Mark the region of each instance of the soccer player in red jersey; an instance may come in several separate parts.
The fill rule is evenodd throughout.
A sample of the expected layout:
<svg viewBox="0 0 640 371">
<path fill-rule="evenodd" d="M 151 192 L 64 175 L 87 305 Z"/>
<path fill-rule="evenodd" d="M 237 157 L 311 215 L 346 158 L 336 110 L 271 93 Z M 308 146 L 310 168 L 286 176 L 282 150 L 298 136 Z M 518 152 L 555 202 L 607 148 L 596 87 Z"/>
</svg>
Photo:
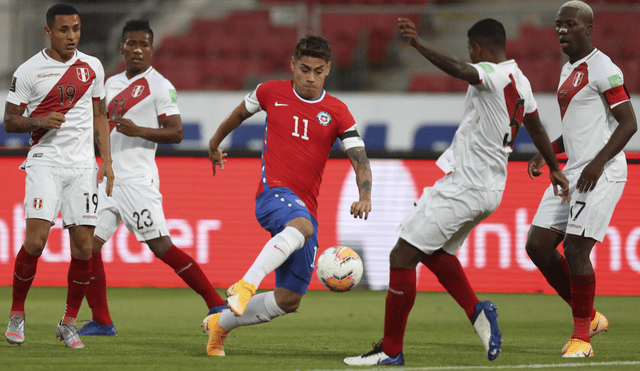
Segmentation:
<svg viewBox="0 0 640 371">
<path fill-rule="evenodd" d="M 223 344 L 227 334 L 234 328 L 270 321 L 274 318 L 293 312 L 298 308 L 310 282 L 318 249 L 317 234 L 317 199 L 324 169 L 330 150 L 337 138 L 340 138 L 354 169 L 360 198 L 352 204 L 350 212 L 355 217 L 367 219 L 371 206 L 371 192 L 372 178 L 368 159 L 354 120 L 345 104 L 325 92 L 323 85 L 331 66 L 329 44 L 323 37 L 311 36 L 298 41 L 291 63 L 294 81 L 268 81 L 261 84 L 240 103 L 220 126 L 210 141 L 209 154 L 215 176 L 217 166 L 224 170 L 225 155 L 219 146 L 223 139 L 244 121 L 260 110 L 264 110 L 267 115 L 262 156 L 262 173 L 256 196 L 256 216 L 259 222 L 272 236 L 245 275 L 227 290 L 229 310 L 204 318 L 203 327 L 209 335 L 207 354 L 211 356 L 224 356 Z M 276 287 L 274 291 L 254 294 L 267 273 L 276 270 Z"/>
<path fill-rule="evenodd" d="M 556 153 L 566 152 L 568 161 L 563 171 L 570 183 L 571 204 L 563 204 L 553 197 L 549 188 L 544 195 L 532 223 L 526 246 L 527 253 L 549 283 L 572 308 L 574 331 L 569 341 L 562 350 L 563 357 L 590 357 L 594 354 L 590 342 L 591 337 L 606 330 L 609 324 L 607 319 L 593 308 L 596 278 L 589 255 L 596 242 L 603 241 L 615 207 L 621 197 L 627 178 L 626 158 L 622 150 L 637 129 L 635 114 L 626 91 L 622 72 L 607 56 L 593 46 L 590 37 L 593 27 L 593 12 L 585 2 L 571 1 L 561 6 L 556 18 L 556 29 L 562 50 L 570 58 L 562 69 L 558 91 L 563 134 L 553 142 Z M 532 179 L 540 174 L 545 160 L 538 153 L 529 163 L 528 171 Z M 563 242 L 564 257 L 556 249 Z"/>
<path fill-rule="evenodd" d="M 153 34 L 148 21 L 134 20 L 126 23 L 123 29 L 120 49 L 126 63 L 126 70 L 108 79 L 105 84 L 106 97 L 110 121 L 115 129 L 110 133 L 114 171 L 119 175 L 114 184 L 113 197 L 107 198 L 102 186 L 99 192 L 98 220 L 93 242 L 93 260 L 92 279 L 86 296 L 94 318 L 79 331 L 79 335 L 116 335 L 117 333 L 109 313 L 106 291 L 106 279 L 101 252 L 102 246 L 114 233 L 122 220 L 130 232 L 134 233 L 139 241 L 146 243 L 156 256 L 169 266 L 195 291 L 203 297 L 211 314 L 226 308 L 226 303 L 217 293 L 195 260 L 174 245 L 170 237 L 162 206 L 162 196 L 159 189 L 159 175 L 155 160 L 157 143 L 180 143 L 183 137 L 183 129 L 177 102 L 177 94 L 173 85 L 150 65 L 153 49 Z"/>
<path fill-rule="evenodd" d="M 560 169 L 549 140 L 541 124 L 529 82 L 519 69 L 516 62 L 506 58 L 506 35 L 503 25 L 494 19 L 483 19 L 472 26 L 467 33 L 469 54 L 472 63 L 466 63 L 437 51 L 419 39 L 415 25 L 410 20 L 401 18 L 398 25 L 403 37 L 427 59 L 446 73 L 469 83 L 462 120 L 450 147 L 442 154 L 436 163 L 446 174 L 431 187 L 426 188 L 414 207 L 401 224 L 400 237 L 390 254 L 390 280 L 385 304 L 384 337 L 370 352 L 357 356 L 345 358 L 343 363 L 354 366 L 371 366 L 380 365 L 399 366 L 404 364 L 403 343 L 408 317 L 416 298 L 416 268 L 419 263 L 424 264 L 462 308 L 483 344 L 485 354 L 490 361 L 496 359 L 501 349 L 502 338 L 498 327 L 496 307 L 490 300 L 480 301 L 474 292 L 458 259 L 455 255 L 472 229 L 490 215 L 499 206 L 507 179 L 507 161 L 521 124 L 525 125 L 534 143 L 550 163 L 552 184 L 562 187 L 555 192 L 565 196 L 569 184 Z"/>
<path fill-rule="evenodd" d="M 57 4 L 47 10 L 45 34 L 50 41 L 50 48 L 41 51 L 20 66 L 13 76 L 5 108 L 4 125 L 7 132 L 31 133 L 31 148 L 21 168 L 26 171 L 25 198 L 26 235 L 24 243 L 16 257 L 13 284 L 13 298 L 9 323 L 5 336 L 9 343 L 21 345 L 24 341 L 25 300 L 36 273 L 37 262 L 45 246 L 51 226 L 55 223 L 59 211 L 62 215 L 63 226 L 69 230 L 71 259 L 68 275 L 68 288 L 65 314 L 56 328 L 56 335 L 70 348 L 84 348 L 77 333 L 76 318 L 91 277 L 91 251 L 94 229 L 96 224 L 97 196 L 96 177 L 101 182 L 106 177 L 106 194 L 111 195 L 114 179 L 110 149 L 109 130 L 104 99 L 104 70 L 99 60 L 76 50 L 81 32 L 81 23 L 77 11 L 69 5 Z M 94 151 L 94 141 L 102 153 L 102 164 L 96 175 L 97 166 Z"/>
</svg>

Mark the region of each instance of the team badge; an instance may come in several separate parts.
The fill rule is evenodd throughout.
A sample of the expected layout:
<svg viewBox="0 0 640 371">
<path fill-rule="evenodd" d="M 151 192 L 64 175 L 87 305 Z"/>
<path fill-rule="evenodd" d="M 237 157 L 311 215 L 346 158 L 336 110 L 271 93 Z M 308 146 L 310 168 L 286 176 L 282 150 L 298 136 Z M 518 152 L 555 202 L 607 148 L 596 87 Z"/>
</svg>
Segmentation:
<svg viewBox="0 0 640 371">
<path fill-rule="evenodd" d="M 142 95 L 143 92 L 145 87 L 144 85 L 135 85 L 131 93 L 132 97 L 136 98 Z"/>
<path fill-rule="evenodd" d="M 331 116 L 328 112 L 324 111 L 321 112 L 317 114 L 317 121 L 323 126 L 328 126 L 331 122 Z"/>
<path fill-rule="evenodd" d="M 85 82 L 89 81 L 90 78 L 89 69 L 85 67 L 81 68 L 76 68 L 77 74 L 78 79 L 83 82 Z"/>
<path fill-rule="evenodd" d="M 296 199 L 295 202 L 304 207 L 306 207 L 305 203 L 301 200 L 300 199 Z"/>
<path fill-rule="evenodd" d="M 584 76 L 584 73 L 582 72 L 576 72 L 576 73 L 572 82 L 572 84 L 575 88 L 576 87 L 580 86 Z"/>
<path fill-rule="evenodd" d="M 34 198 L 33 202 L 33 206 L 35 210 L 40 210 L 42 208 L 43 204 L 43 199 L 39 198 Z"/>
</svg>

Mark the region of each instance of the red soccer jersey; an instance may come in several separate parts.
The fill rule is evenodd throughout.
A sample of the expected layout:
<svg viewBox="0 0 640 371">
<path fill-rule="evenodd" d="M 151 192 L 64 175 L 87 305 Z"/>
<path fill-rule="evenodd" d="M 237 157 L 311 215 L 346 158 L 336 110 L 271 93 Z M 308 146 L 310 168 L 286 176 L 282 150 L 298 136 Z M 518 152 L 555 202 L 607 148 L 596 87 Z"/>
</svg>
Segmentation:
<svg viewBox="0 0 640 371">
<path fill-rule="evenodd" d="M 254 113 L 264 109 L 267 115 L 262 156 L 262 177 L 256 196 L 265 189 L 276 187 L 287 187 L 300 197 L 312 215 L 317 218 L 317 198 L 325 166 L 330 151 L 338 136 L 355 125 L 355 120 L 344 103 L 323 91 L 321 96 L 315 100 L 306 100 L 295 92 L 292 81 L 269 81 L 259 85 L 256 89 L 244 99 L 248 111 Z"/>
</svg>

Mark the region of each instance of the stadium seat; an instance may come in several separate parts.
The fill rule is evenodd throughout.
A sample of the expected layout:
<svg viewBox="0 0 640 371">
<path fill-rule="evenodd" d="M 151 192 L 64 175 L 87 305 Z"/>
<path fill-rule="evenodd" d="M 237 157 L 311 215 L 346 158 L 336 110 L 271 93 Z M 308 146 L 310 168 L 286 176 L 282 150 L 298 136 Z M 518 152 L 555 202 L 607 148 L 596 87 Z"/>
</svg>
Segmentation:
<svg viewBox="0 0 640 371">
<path fill-rule="evenodd" d="M 231 149 L 238 150 L 238 149 L 255 150 L 261 150 L 264 137 L 264 124 L 259 124 L 245 123 L 233 131 L 231 138 Z"/>
<path fill-rule="evenodd" d="M 166 57 L 154 58 L 152 61 L 152 65 L 179 90 L 196 90 L 202 88 L 202 66 L 199 59 L 186 56 L 181 57 Z"/>
<path fill-rule="evenodd" d="M 366 145 L 367 149 L 376 150 L 384 150 L 386 147 L 387 137 L 387 133 L 388 129 L 386 125 L 382 124 L 368 124 L 365 128 L 362 138 Z"/>
<path fill-rule="evenodd" d="M 445 74 L 426 74 L 419 73 L 410 75 L 409 83 L 407 91 L 412 92 L 429 92 L 440 93 L 461 92 L 465 92 L 468 87 L 468 83 Z"/>
<path fill-rule="evenodd" d="M 432 151 L 437 152 L 444 151 L 451 143 L 458 126 L 430 124 L 430 125 L 421 126 L 415 131 L 413 146 L 413 150 L 420 151 Z"/>
</svg>

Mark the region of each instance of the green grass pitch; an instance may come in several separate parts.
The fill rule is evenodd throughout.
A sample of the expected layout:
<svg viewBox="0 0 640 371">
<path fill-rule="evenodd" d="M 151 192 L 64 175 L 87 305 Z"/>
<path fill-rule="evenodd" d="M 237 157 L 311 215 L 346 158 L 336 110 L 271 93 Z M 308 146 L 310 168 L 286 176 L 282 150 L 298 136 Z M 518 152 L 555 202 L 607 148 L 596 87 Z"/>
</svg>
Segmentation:
<svg viewBox="0 0 640 371">
<path fill-rule="evenodd" d="M 0 346 L 0 370 L 239 370 L 349 370 L 342 362 L 342 358 L 366 352 L 382 337 L 385 292 L 356 291 L 345 293 L 312 290 L 305 296 L 298 312 L 276 319 L 271 323 L 235 329 L 228 337 L 225 344 L 226 357 L 206 357 L 206 339 L 199 326 L 207 311 L 202 298 L 188 289 L 129 288 L 110 288 L 108 292 L 112 317 L 119 333 L 118 337 L 81 337 L 87 348 L 80 350 L 67 349 L 55 337 L 55 326 L 63 314 L 66 288 L 35 288 L 30 291 L 27 303 L 26 342 L 20 347 L 3 342 Z M 418 293 L 415 305 L 409 319 L 404 345 L 405 367 L 397 369 L 422 370 L 508 370 L 533 369 L 556 370 L 640 370 L 640 297 L 596 296 L 595 307 L 610 319 L 609 331 L 592 339 L 595 357 L 587 359 L 564 359 L 560 357 L 560 350 L 572 332 L 570 308 L 558 297 L 538 294 L 478 294 L 479 298 L 492 300 L 497 306 L 503 341 L 502 354 L 493 363 L 487 360 L 480 342 L 463 312 L 449 295 L 444 293 Z M 11 287 L 0 287 L 0 311 L 8 316 L 11 300 Z M 79 315 L 79 320 L 92 318 L 85 300 Z"/>
</svg>

